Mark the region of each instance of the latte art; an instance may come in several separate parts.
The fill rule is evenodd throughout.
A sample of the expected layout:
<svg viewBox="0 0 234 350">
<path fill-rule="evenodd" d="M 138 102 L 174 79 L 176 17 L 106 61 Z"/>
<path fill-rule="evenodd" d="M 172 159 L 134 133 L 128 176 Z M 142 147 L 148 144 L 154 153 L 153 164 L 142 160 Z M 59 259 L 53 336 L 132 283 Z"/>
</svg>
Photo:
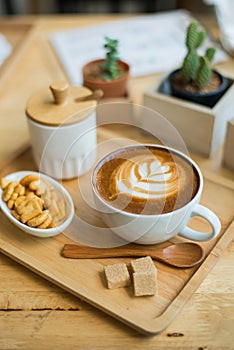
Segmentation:
<svg viewBox="0 0 234 350">
<path fill-rule="evenodd" d="M 196 174 L 188 162 L 176 154 L 172 154 L 165 149 L 154 147 L 139 147 L 131 147 L 125 151 L 119 151 L 113 156 L 105 160 L 97 170 L 96 179 L 96 188 L 102 198 L 116 208 L 132 213 L 153 215 L 157 213 L 168 213 L 183 206 L 191 200 L 197 191 L 198 186 L 198 182 Z"/>
<path fill-rule="evenodd" d="M 164 162 L 162 158 L 149 155 L 148 157 L 141 155 L 128 159 L 126 159 L 116 170 L 112 175 L 112 182 L 115 186 L 116 192 L 120 193 L 124 193 L 130 196 L 142 199 L 167 197 L 177 192 L 178 186 L 178 174 L 174 162 Z"/>
</svg>

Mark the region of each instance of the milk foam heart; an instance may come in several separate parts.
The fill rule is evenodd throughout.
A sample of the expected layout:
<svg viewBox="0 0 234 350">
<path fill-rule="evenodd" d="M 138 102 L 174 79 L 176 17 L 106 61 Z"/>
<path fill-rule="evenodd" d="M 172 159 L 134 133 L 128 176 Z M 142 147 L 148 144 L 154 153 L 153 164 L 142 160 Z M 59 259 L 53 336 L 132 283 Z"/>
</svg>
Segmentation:
<svg viewBox="0 0 234 350">
<path fill-rule="evenodd" d="M 142 213 L 152 215 L 156 213 L 167 213 L 183 206 L 191 200 L 197 191 L 198 185 L 198 179 L 195 172 L 189 163 L 184 159 L 176 154 L 168 152 L 167 150 L 155 147 L 139 147 L 131 147 L 125 151 L 119 151 L 102 161 L 96 169 L 97 173 L 96 180 L 96 187 L 102 198 L 118 209 L 137 214 Z"/>
<path fill-rule="evenodd" d="M 130 159 L 126 159 L 125 162 L 120 165 L 113 174 L 112 182 L 115 186 L 116 192 L 128 194 L 133 197 L 137 197 L 141 199 L 157 198 L 166 197 L 172 195 L 178 191 L 178 173 L 174 162 L 165 162 L 163 158 L 154 156 L 150 154 L 148 155 L 136 155 Z"/>
</svg>

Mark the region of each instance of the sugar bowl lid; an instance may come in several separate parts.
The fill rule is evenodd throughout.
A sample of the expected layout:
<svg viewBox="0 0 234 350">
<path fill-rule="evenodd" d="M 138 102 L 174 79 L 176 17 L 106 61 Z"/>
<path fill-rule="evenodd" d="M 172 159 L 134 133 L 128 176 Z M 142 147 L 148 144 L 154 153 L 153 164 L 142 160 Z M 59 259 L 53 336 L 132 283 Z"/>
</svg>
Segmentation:
<svg viewBox="0 0 234 350">
<path fill-rule="evenodd" d="M 28 117 L 39 123 L 50 126 L 67 125 L 79 122 L 87 117 L 94 112 L 97 102 L 102 96 L 103 94 L 101 90 L 97 90 L 93 92 L 89 89 L 85 87 L 69 85 L 66 81 L 55 81 L 50 86 L 50 88 L 44 89 L 35 95 L 29 98 L 26 107 L 26 113 Z"/>
</svg>

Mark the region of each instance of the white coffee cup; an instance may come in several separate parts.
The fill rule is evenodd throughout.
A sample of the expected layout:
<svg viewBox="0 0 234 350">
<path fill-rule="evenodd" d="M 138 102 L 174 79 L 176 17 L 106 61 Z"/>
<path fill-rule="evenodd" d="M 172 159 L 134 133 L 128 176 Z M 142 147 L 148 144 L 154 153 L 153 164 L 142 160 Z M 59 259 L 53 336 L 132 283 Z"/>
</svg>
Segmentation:
<svg viewBox="0 0 234 350">
<path fill-rule="evenodd" d="M 137 214 L 124 211 L 111 206 L 110 202 L 105 201 L 100 194 L 96 185 L 96 175 L 101 166 L 109 159 L 114 157 L 119 151 L 126 150 L 133 148 L 137 149 L 138 146 L 126 147 L 124 149 L 115 151 L 106 156 L 97 163 L 93 171 L 91 179 L 91 185 L 97 210 L 98 210 L 103 220 L 112 231 L 128 242 L 132 242 L 140 244 L 154 244 L 166 241 L 170 239 L 178 234 L 186 238 L 197 241 L 208 241 L 215 238 L 219 234 L 221 227 L 218 217 L 209 209 L 199 204 L 203 188 L 203 176 L 198 166 L 192 159 L 181 152 L 172 148 L 159 145 L 140 145 L 140 147 L 155 147 L 165 149 L 183 158 L 193 166 L 196 171 L 199 181 L 198 189 L 192 200 L 180 208 L 170 212 L 159 214 Z M 208 221 L 212 228 L 211 233 L 206 233 L 198 231 L 187 226 L 189 221 L 193 216 L 198 216 L 203 218 Z"/>
</svg>

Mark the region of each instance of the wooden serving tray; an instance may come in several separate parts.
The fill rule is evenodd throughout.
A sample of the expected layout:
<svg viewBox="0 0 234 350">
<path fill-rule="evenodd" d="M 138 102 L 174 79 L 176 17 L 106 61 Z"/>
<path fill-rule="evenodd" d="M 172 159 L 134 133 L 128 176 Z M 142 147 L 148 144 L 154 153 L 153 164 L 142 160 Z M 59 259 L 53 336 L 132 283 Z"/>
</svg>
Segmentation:
<svg viewBox="0 0 234 350">
<path fill-rule="evenodd" d="M 3 82 L 5 81 L 14 69 L 15 66 L 27 48 L 31 41 L 36 30 L 36 25 L 30 22 L 26 23 L 18 22 L 11 22 L 11 20 L 6 20 L 2 19 L 0 23 L 0 32 L 6 37 L 7 41 L 11 44 L 12 48 L 12 52 L 0 66 L 0 77 L 1 87 L 4 88 Z"/>
<path fill-rule="evenodd" d="M 0 251 L 36 273 L 75 295 L 141 332 L 148 335 L 156 334 L 164 330 L 181 310 L 183 306 L 192 295 L 215 264 L 234 236 L 234 223 L 233 219 L 234 207 L 233 199 L 234 189 L 221 184 L 217 184 L 206 178 L 202 200 L 202 204 L 206 205 L 218 215 L 222 224 L 222 229 L 218 238 L 210 242 L 201 243 L 206 252 L 206 258 L 199 267 L 188 269 L 181 269 L 170 267 L 158 262 L 154 262 L 158 269 L 158 276 L 159 290 L 157 296 L 143 297 L 134 297 L 132 287 L 122 288 L 114 290 L 107 290 L 103 276 L 103 265 L 122 261 L 129 263 L 130 259 L 93 259 L 77 260 L 62 258 L 61 253 L 64 244 L 77 242 L 93 245 L 99 234 L 97 227 L 105 227 L 98 214 L 88 203 L 91 198 L 89 192 L 89 173 L 78 180 L 64 181 L 63 184 L 73 197 L 76 213 L 76 219 L 65 233 L 52 238 L 43 239 L 29 235 L 16 228 L 0 211 Z M 124 133 L 125 131 L 127 136 L 131 135 L 140 142 L 153 142 L 145 135 L 131 127 L 124 127 L 124 131 L 120 131 L 116 126 L 103 126 L 98 128 L 98 142 L 103 145 L 99 152 L 99 158 L 104 153 L 109 151 L 108 140 L 112 143 L 116 143 L 116 147 L 127 143 Z M 31 150 L 28 149 L 6 165 L 0 171 L 0 177 L 18 170 L 34 170 Z M 200 230 L 209 231 L 208 224 L 200 218 L 192 218 L 191 226 Z M 176 237 L 170 242 L 183 242 L 182 238 Z M 87 195 L 88 202 L 83 199 L 84 191 Z M 157 246 L 167 246 L 167 242 Z"/>
</svg>

